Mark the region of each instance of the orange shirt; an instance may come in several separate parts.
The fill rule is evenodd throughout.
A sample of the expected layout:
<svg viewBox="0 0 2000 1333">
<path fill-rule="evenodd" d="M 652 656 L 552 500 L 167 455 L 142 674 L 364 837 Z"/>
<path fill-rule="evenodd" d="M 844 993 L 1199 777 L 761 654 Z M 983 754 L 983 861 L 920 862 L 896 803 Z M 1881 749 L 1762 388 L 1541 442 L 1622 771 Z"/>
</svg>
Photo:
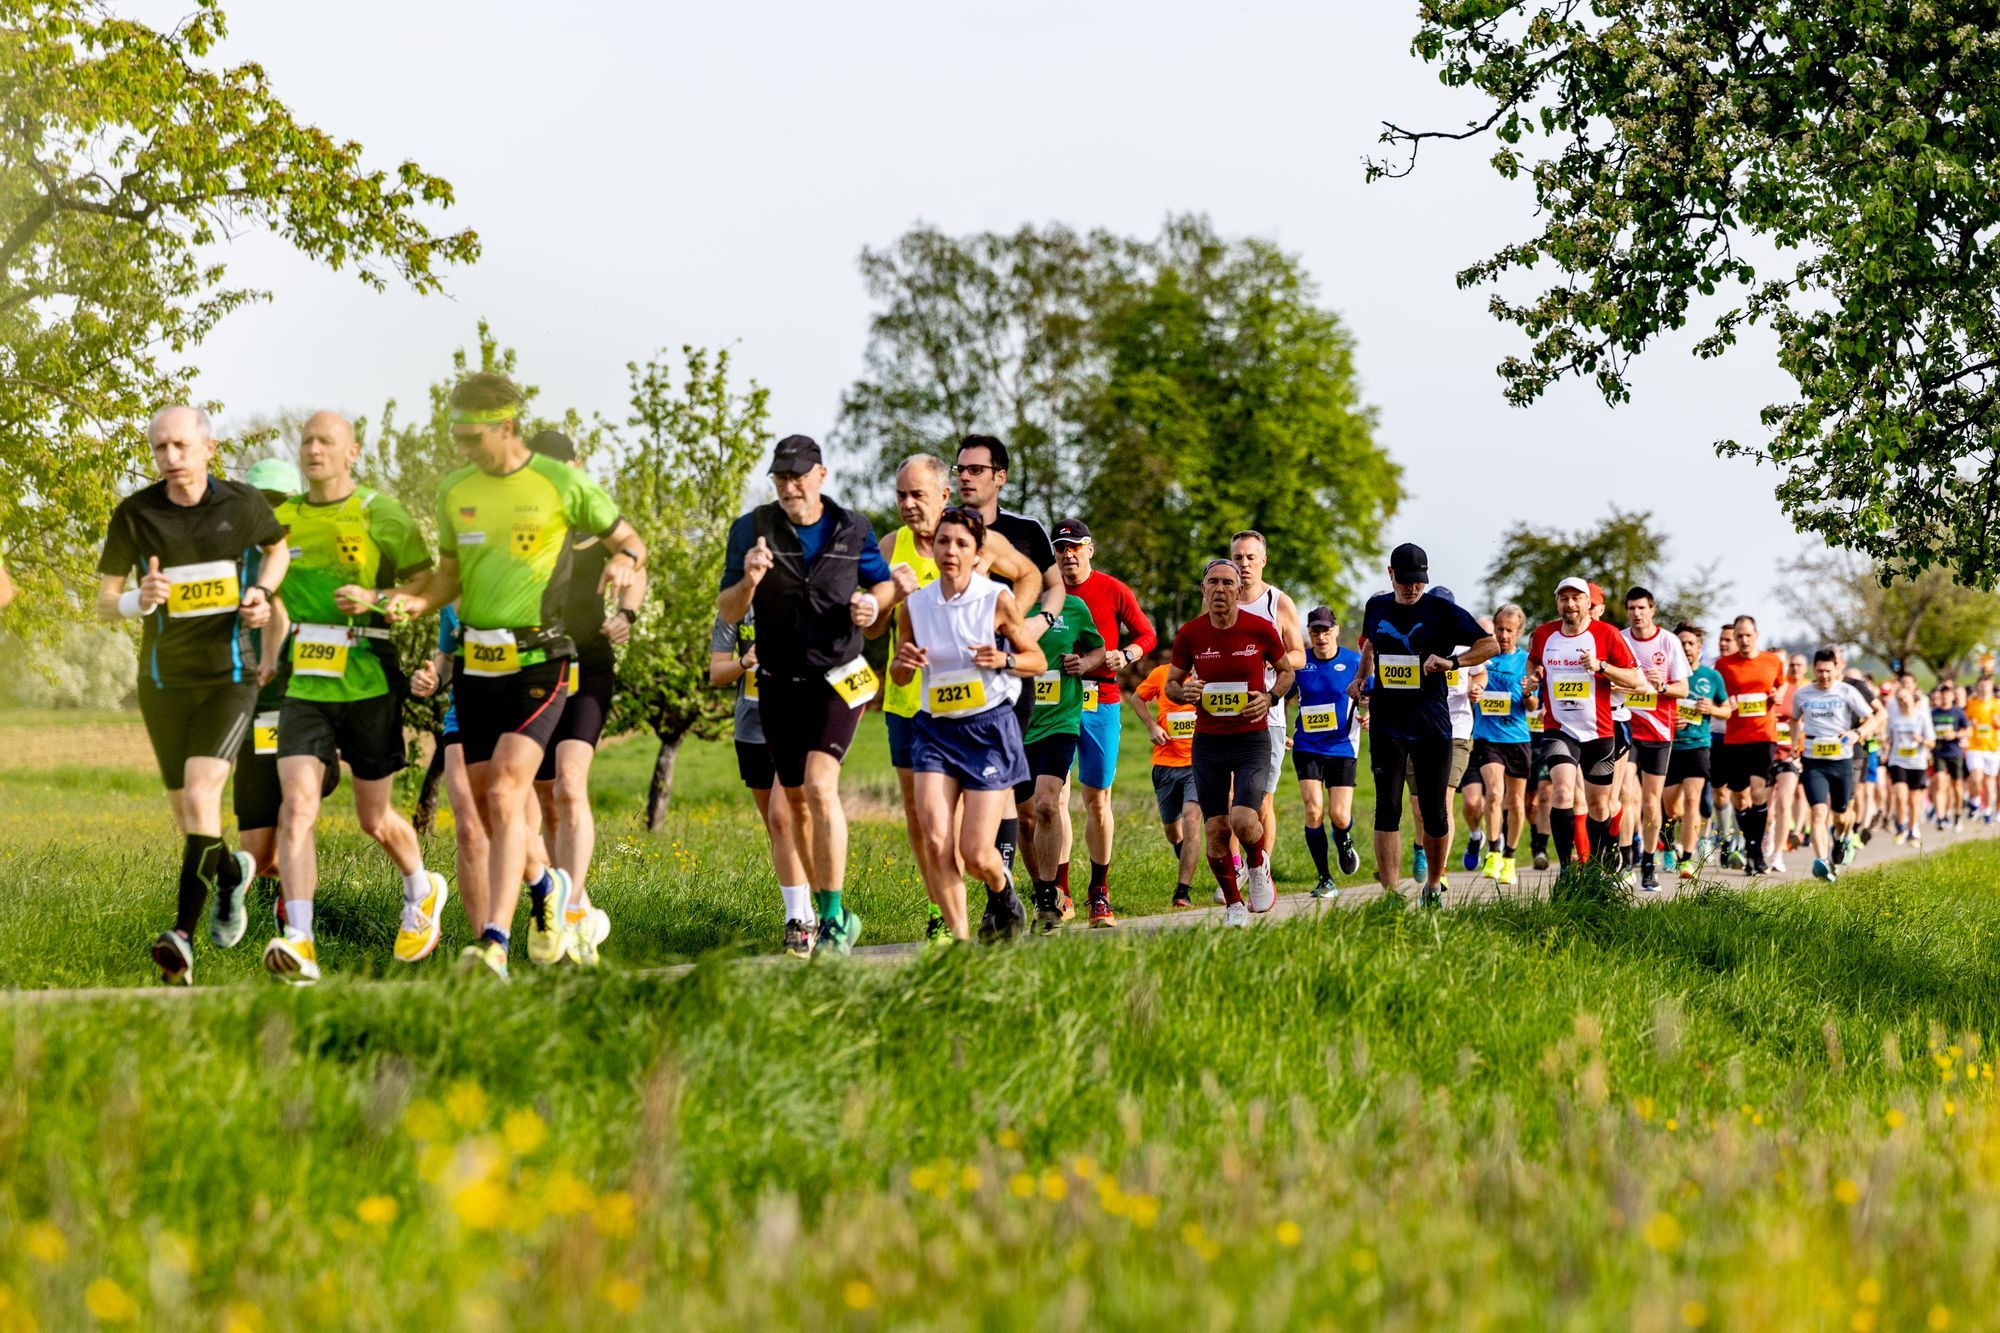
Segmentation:
<svg viewBox="0 0 2000 1333">
<path fill-rule="evenodd" d="M 1165 664 L 1156 668 L 1142 681 L 1137 691 L 1138 698 L 1153 703 L 1157 722 L 1170 733 L 1166 744 L 1154 747 L 1152 761 L 1155 766 L 1178 768 L 1191 766 L 1193 726 L 1197 711 L 1194 707 L 1174 704 L 1167 697 L 1164 691 L 1169 669 Z"/>
<path fill-rule="evenodd" d="M 1982 699 L 1975 696 L 1965 701 L 1964 710 L 1971 725 L 1966 747 L 1971 750 L 1988 751 L 2000 750 L 2000 699 Z"/>
<path fill-rule="evenodd" d="M 1726 720 L 1724 744 L 1775 742 L 1777 738 L 1776 724 L 1780 692 L 1786 676 L 1786 660 L 1780 653 L 1760 652 L 1750 658 L 1735 653 L 1718 659 L 1715 666 L 1724 679 L 1727 694 L 1736 704 L 1736 711 Z"/>
</svg>

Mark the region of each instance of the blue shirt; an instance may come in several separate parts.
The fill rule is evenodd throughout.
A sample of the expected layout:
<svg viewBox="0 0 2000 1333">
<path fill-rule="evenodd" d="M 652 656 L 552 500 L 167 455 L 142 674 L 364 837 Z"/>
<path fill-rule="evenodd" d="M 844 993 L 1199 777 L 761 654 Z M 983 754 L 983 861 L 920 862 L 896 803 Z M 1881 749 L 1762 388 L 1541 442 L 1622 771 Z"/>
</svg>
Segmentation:
<svg viewBox="0 0 2000 1333">
<path fill-rule="evenodd" d="M 448 603 L 440 611 L 437 645 L 437 653 L 455 656 L 460 652 L 462 646 L 459 620 L 455 603 Z M 441 734 L 449 734 L 458 731 L 454 698 L 448 706 L 441 723 Z"/>
<path fill-rule="evenodd" d="M 721 590 L 725 591 L 743 579 L 745 559 L 755 540 L 754 511 L 741 516 L 733 522 L 729 531 Z M 864 592 L 872 585 L 891 580 L 891 574 L 887 563 L 880 554 L 879 544 L 870 524 L 864 517 L 865 538 L 858 566 L 859 585 Z M 828 539 L 831 529 L 828 515 L 824 510 L 820 521 L 808 526 L 793 525 L 793 530 L 801 543 L 805 568 L 809 569 Z"/>
<path fill-rule="evenodd" d="M 1531 740 L 1521 683 L 1528 665 L 1528 655 L 1525 649 L 1518 648 L 1513 652 L 1494 656 L 1483 664 L 1487 674 L 1483 692 L 1475 708 L 1473 738 L 1501 744 L 1525 743 Z M 1502 699 L 1507 701 L 1506 712 L 1489 712 Z"/>
<path fill-rule="evenodd" d="M 1298 701 L 1301 708 L 1294 729 L 1294 752 L 1333 757 L 1355 757 L 1357 753 L 1352 700 L 1347 692 L 1359 669 L 1360 655 L 1355 649 L 1342 647 L 1330 658 L 1322 660 L 1308 647 L 1305 664 L 1297 671 L 1289 697 Z M 1331 704 L 1334 710 L 1332 727 L 1307 730 L 1303 709 Z"/>
</svg>

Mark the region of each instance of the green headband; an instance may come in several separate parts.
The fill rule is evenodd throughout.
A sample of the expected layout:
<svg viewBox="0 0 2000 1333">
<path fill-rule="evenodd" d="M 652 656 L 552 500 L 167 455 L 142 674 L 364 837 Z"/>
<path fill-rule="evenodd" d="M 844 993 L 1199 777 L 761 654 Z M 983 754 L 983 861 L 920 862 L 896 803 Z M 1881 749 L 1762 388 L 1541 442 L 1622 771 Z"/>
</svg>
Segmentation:
<svg viewBox="0 0 2000 1333">
<path fill-rule="evenodd" d="M 461 409 L 454 411 L 451 421 L 452 425 L 490 425 L 503 423 L 518 418 L 520 409 L 517 405 L 506 405 L 499 407 L 479 410 Z"/>
</svg>

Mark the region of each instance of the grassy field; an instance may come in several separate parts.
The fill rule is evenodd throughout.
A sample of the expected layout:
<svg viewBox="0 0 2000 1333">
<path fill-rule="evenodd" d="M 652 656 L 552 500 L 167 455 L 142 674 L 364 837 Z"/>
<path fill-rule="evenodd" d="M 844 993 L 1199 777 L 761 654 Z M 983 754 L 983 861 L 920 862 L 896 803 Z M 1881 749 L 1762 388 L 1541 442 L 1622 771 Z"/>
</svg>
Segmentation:
<svg viewBox="0 0 2000 1333">
<path fill-rule="evenodd" d="M 715 756 L 694 757 L 670 836 L 629 842 L 612 964 L 500 988 L 414 968 L 409 986 L 352 985 L 386 951 L 390 892 L 347 839 L 322 917 L 344 951 L 336 979 L 308 993 L 243 983 L 165 997 L 0 1002 L 0 1330 L 19 1328 L 1073 1328 L 1981 1328 L 2000 1306 L 2000 1121 L 1991 1044 L 2000 1024 L 2000 844 L 1981 843 L 1826 885 L 1693 895 L 1637 910 L 1525 902 L 1424 915 L 1376 905 L 1244 932 L 1086 933 L 1016 948 L 958 951 L 901 965 L 735 965 L 732 941 L 765 948 L 776 910 Z M 75 769 L 0 773 L 0 960 L 35 984 L 137 981 L 134 943 L 169 901 L 151 777 Z M 892 823 L 873 830 L 862 908 L 904 934 L 918 925 L 915 891 Z M 250 960 L 203 950 L 204 983 L 249 978 Z M 693 954 L 702 964 L 676 979 L 637 974 L 628 963 Z M 1122 896 L 1166 895 L 1160 880 L 1121 870 Z M 606 756 L 630 778 L 648 757 L 631 746 Z M 1150 825 L 1132 843 L 1165 867 Z"/>
</svg>

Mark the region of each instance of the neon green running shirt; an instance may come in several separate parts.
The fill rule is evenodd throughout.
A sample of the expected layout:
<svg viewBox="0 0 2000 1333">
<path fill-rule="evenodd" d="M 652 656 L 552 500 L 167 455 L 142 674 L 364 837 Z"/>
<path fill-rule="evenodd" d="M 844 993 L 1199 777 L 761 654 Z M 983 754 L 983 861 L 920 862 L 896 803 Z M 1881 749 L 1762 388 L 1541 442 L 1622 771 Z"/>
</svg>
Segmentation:
<svg viewBox="0 0 2000 1333">
<path fill-rule="evenodd" d="M 387 676 L 370 640 L 358 638 L 345 647 L 317 642 L 313 627 L 384 626 L 380 615 L 343 616 L 335 602 L 335 590 L 350 583 L 373 589 L 392 587 L 431 565 L 432 558 L 410 514 L 394 497 L 361 486 L 338 502 L 314 503 L 305 495 L 292 496 L 276 508 L 277 519 L 287 530 L 291 559 L 279 591 L 295 630 L 285 650 L 293 669 L 287 697 L 318 702 L 348 702 L 376 697 L 388 692 Z M 314 674 L 344 656 L 345 670 L 337 676 Z"/>
</svg>

